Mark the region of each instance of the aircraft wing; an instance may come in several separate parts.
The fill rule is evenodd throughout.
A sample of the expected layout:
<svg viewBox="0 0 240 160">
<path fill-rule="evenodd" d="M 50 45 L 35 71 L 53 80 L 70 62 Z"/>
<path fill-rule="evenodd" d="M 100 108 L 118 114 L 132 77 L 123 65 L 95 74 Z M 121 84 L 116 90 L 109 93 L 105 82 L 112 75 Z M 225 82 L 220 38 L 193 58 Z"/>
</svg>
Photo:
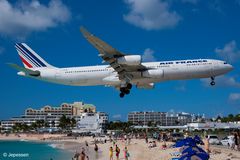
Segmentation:
<svg viewBox="0 0 240 160">
<path fill-rule="evenodd" d="M 126 55 L 126 54 L 123 53 L 117 50 L 108 44 L 92 34 L 88 32 L 85 28 L 81 27 L 80 30 L 86 39 L 99 51 L 99 55 L 103 60 L 103 62 L 105 62 L 109 63 L 112 68 L 118 73 L 119 77 L 120 81 L 121 80 L 125 79 L 130 80 L 135 77 L 131 73 L 144 70 L 148 69 L 144 66 L 140 64 L 139 65 L 135 65 L 119 64 L 117 60 L 117 59 Z"/>
<path fill-rule="evenodd" d="M 9 66 L 19 71 L 23 72 L 28 75 L 35 76 L 40 76 L 40 71 L 36 71 L 29 69 L 28 69 L 24 67 L 18 66 L 17 64 L 9 63 L 8 64 Z"/>
</svg>

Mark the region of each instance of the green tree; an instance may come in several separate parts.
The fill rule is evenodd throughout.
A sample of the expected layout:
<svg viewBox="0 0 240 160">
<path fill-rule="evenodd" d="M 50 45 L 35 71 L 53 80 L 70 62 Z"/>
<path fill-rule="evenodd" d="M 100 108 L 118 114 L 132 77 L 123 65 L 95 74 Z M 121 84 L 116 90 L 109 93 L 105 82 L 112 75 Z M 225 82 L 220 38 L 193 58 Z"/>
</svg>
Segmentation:
<svg viewBox="0 0 240 160">
<path fill-rule="evenodd" d="M 12 126 L 12 131 L 15 132 L 25 132 L 30 130 L 30 127 L 25 123 L 15 123 L 13 127 Z"/>
<path fill-rule="evenodd" d="M 33 122 L 30 127 L 31 129 L 36 130 L 38 127 L 36 122 Z"/>
<path fill-rule="evenodd" d="M 71 125 L 71 121 L 69 117 L 68 119 L 65 115 L 61 115 L 63 116 L 59 119 L 59 127 L 63 129 L 68 129 Z"/>
<path fill-rule="evenodd" d="M 70 122 L 71 120 L 71 126 L 72 128 L 76 126 L 76 120 L 73 118 L 71 118 Z"/>
<path fill-rule="evenodd" d="M 51 121 L 51 127 L 55 127 L 55 121 Z"/>
</svg>

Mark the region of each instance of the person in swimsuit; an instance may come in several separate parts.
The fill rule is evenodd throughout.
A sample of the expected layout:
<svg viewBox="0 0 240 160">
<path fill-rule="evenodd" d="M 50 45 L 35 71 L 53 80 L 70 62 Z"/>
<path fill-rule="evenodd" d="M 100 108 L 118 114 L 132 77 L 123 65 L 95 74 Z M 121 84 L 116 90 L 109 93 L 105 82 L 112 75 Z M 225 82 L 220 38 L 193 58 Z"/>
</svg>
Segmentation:
<svg viewBox="0 0 240 160">
<path fill-rule="evenodd" d="M 113 149 L 114 148 L 110 147 L 109 152 L 109 156 L 110 160 L 113 160 Z"/>
</svg>

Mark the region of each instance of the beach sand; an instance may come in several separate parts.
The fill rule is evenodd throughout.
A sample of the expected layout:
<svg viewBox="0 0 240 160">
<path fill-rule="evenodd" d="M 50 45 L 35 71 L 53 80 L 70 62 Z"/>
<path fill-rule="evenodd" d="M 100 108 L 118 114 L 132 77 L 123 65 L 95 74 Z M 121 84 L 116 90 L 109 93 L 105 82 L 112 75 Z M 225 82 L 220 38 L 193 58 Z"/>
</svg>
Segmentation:
<svg viewBox="0 0 240 160">
<path fill-rule="evenodd" d="M 54 134 L 26 134 L 14 135 L 12 134 L 7 137 L 4 135 L 0 135 L 0 140 L 20 140 L 41 141 L 45 141 L 52 144 L 59 148 L 67 150 L 73 153 L 73 156 L 76 151 L 79 152 L 84 148 L 85 148 L 86 153 L 89 157 L 90 160 L 109 160 L 109 149 L 113 144 L 112 142 L 102 143 L 104 144 L 98 143 L 99 150 L 97 155 L 93 149 L 94 147 L 94 139 L 90 137 L 70 138 L 65 135 L 61 134 L 58 135 Z M 146 144 L 144 139 L 132 139 L 129 145 L 125 145 L 125 141 L 118 140 L 116 143 L 119 147 L 121 151 L 120 154 L 120 160 L 124 160 L 123 154 L 123 150 L 125 146 L 127 146 L 130 154 L 130 160 L 169 160 L 172 158 L 171 153 L 177 152 L 179 150 L 176 148 L 171 148 L 169 147 L 165 150 L 161 149 L 162 143 L 157 141 L 157 147 L 149 149 L 147 144 Z M 210 160 L 240 160 L 240 152 L 232 150 L 222 146 L 210 146 L 212 152 L 210 155 Z M 86 140 L 89 144 L 89 147 L 86 149 L 85 142 Z M 116 160 L 115 151 L 114 153 L 114 160 Z M 167 143 L 167 146 L 169 146 L 173 143 Z"/>
</svg>

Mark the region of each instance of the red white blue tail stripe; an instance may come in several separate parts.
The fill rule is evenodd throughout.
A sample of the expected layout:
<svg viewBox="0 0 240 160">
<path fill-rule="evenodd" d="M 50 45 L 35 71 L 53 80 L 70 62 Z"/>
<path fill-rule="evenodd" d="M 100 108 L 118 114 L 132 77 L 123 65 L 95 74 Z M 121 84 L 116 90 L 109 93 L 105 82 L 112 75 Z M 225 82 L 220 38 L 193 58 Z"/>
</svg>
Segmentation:
<svg viewBox="0 0 240 160">
<path fill-rule="evenodd" d="M 32 68 L 47 67 L 50 65 L 46 62 L 35 52 L 28 46 L 24 43 L 17 43 L 15 46 L 20 57 L 23 63 L 26 68 Z"/>
</svg>

